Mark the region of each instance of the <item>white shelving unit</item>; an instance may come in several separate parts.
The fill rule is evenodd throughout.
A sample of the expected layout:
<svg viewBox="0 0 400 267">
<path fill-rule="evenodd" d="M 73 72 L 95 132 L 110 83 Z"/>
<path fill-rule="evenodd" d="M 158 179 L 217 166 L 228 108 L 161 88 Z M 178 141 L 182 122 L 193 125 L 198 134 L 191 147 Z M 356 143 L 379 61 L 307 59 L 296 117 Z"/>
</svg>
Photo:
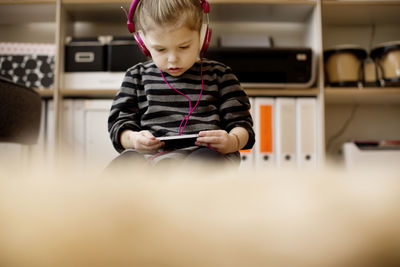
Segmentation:
<svg viewBox="0 0 400 267">
<path fill-rule="evenodd" d="M 324 161 L 326 151 L 329 158 L 337 158 L 341 143 L 352 138 L 400 138 L 400 88 L 335 88 L 325 87 L 322 54 L 324 49 L 335 45 L 351 43 L 361 46 L 368 50 L 374 45 L 385 41 L 400 40 L 400 1 L 320 0 L 209 0 L 211 7 L 210 21 L 213 29 L 213 45 L 215 45 L 219 36 L 224 33 L 238 33 L 242 35 L 258 33 L 267 33 L 273 36 L 276 45 L 286 47 L 301 46 L 312 47 L 317 59 L 317 75 L 315 87 L 307 89 L 253 88 L 250 84 L 243 85 L 250 96 L 312 96 L 317 98 L 318 108 L 318 140 L 320 160 Z M 91 90 L 63 88 L 61 81 L 64 74 L 64 48 L 66 36 L 127 35 L 126 18 L 120 7 L 129 8 L 130 1 L 124 0 L 0 0 L 0 41 L 11 42 L 39 42 L 54 43 L 57 47 L 56 85 L 54 90 L 40 90 L 44 98 L 54 98 L 56 110 L 54 127 L 56 144 L 63 139 L 61 126 L 64 112 L 57 112 L 65 98 L 111 99 L 119 88 L 114 88 Z M 341 133 L 344 124 L 350 118 L 353 122 Z M 370 112 L 374 111 L 377 115 L 371 116 Z M 370 130 L 378 127 L 377 131 Z"/>
<path fill-rule="evenodd" d="M 335 162 L 342 160 L 342 144 L 347 141 L 358 139 L 399 139 L 400 133 L 400 87 L 350 88 L 343 87 L 339 88 L 327 86 L 324 90 L 325 102 L 325 117 L 326 147 L 327 157 Z M 381 43 L 400 39 L 400 1 L 351 1 L 323 0 L 322 8 L 323 45 L 325 49 L 342 44 L 352 44 L 362 47 L 369 53 L 373 47 Z"/>
</svg>

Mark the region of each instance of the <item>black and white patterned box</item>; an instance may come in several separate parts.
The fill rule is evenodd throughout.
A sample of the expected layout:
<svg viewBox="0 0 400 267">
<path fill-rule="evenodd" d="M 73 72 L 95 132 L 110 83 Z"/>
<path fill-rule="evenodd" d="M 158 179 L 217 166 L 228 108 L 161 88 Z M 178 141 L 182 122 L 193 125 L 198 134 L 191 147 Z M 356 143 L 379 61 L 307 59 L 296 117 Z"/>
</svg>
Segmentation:
<svg viewBox="0 0 400 267">
<path fill-rule="evenodd" d="M 0 42 L 0 76 L 4 77 L 16 83 L 32 88 L 46 89 L 53 88 L 54 82 L 54 65 L 55 45 L 51 44 L 21 43 L 10 43 Z"/>
</svg>

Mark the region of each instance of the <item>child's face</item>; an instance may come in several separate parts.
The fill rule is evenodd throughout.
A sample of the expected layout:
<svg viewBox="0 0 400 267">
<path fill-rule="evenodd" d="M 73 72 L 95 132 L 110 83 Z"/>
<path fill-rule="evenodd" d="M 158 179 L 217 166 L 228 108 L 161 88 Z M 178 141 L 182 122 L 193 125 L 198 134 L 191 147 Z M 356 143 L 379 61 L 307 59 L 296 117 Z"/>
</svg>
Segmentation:
<svg viewBox="0 0 400 267">
<path fill-rule="evenodd" d="M 190 29 L 184 26 L 179 28 L 177 28 L 170 26 L 160 27 L 146 32 L 145 38 L 146 46 L 150 52 L 153 60 L 159 69 L 173 76 L 177 76 L 181 75 L 194 65 L 194 63 L 198 60 L 198 56 L 200 49 L 200 39 L 199 32 Z"/>
</svg>

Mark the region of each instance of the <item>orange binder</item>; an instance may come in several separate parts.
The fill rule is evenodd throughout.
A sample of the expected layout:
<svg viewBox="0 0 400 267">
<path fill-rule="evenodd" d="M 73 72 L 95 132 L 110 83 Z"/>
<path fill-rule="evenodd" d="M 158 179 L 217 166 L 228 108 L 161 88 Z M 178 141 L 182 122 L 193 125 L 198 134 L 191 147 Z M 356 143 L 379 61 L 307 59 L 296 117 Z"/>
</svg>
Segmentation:
<svg viewBox="0 0 400 267">
<path fill-rule="evenodd" d="M 256 110 L 255 115 L 256 143 L 256 147 L 255 164 L 257 168 L 264 167 L 274 167 L 275 165 L 274 131 L 274 98 L 261 97 L 255 99 L 255 106 Z"/>
</svg>

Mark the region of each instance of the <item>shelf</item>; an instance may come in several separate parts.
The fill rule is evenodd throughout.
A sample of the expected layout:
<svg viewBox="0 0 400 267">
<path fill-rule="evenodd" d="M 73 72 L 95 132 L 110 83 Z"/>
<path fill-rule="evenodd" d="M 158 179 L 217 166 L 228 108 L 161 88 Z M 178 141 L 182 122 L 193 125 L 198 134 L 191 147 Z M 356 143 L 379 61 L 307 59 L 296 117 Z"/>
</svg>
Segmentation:
<svg viewBox="0 0 400 267">
<path fill-rule="evenodd" d="M 211 4 L 221 4 L 219 3 L 226 4 L 255 4 L 253 3 L 260 4 L 292 4 L 290 5 L 296 4 L 294 5 L 303 4 L 316 4 L 316 0 L 209 0 L 208 2 Z M 64 4 L 85 4 L 112 3 L 126 3 L 130 5 L 131 1 L 125 0 L 62 0 L 63 5 Z M 23 2 L 30 2 L 28 1 L 20 1 Z M 4 1 L 7 2 L 11 2 L 9 1 Z"/>
<path fill-rule="evenodd" d="M 130 2 L 126 1 L 96 1 L 96 5 L 93 1 L 63 1 L 63 8 L 67 13 L 71 21 L 99 22 L 114 23 L 118 22 L 122 25 L 127 22 L 126 16 L 121 8 L 121 6 L 128 10 L 129 8 Z"/>
<path fill-rule="evenodd" d="M 110 98 L 112 99 L 117 94 L 118 90 L 114 89 L 61 89 L 60 92 L 61 96 L 65 98 Z"/>
<path fill-rule="evenodd" d="M 278 89 L 270 88 L 252 88 L 244 86 L 244 88 L 247 94 L 252 97 L 257 96 L 271 96 L 275 97 L 280 96 L 318 96 L 319 90 L 315 88 L 303 89 L 282 88 Z"/>
<path fill-rule="evenodd" d="M 355 103 L 366 104 L 400 104 L 400 87 L 386 88 L 364 88 L 360 89 L 356 88 L 349 88 L 341 87 L 335 88 L 329 87 L 325 89 L 325 100 L 327 104 Z"/>
<path fill-rule="evenodd" d="M 24 4 L 22 5 L 31 4 L 56 4 L 57 1 L 55 0 L 0 0 L 0 5 L 3 4 Z"/>
<path fill-rule="evenodd" d="M 36 92 L 40 94 L 39 95 L 43 98 L 52 98 L 54 93 L 55 92 L 51 89 L 35 89 Z"/>
<path fill-rule="evenodd" d="M 242 22 L 283 22 L 287 23 L 292 22 L 306 22 L 310 17 L 315 6 L 315 1 L 286 1 L 282 2 L 278 1 L 253 1 L 249 2 L 237 1 L 225 1 L 213 1 L 211 5 L 210 20 L 213 22 L 237 22 L 238 18 Z"/>
<path fill-rule="evenodd" d="M 7 2 L 2 1 L 0 4 L 0 24 L 23 24 L 35 22 L 55 22 L 56 6 L 55 1 L 42 1 L 44 2 L 36 1 L 23 1 L 27 3 L 22 6 L 16 3 L 10 4 L 5 3 Z"/>
<path fill-rule="evenodd" d="M 324 24 L 328 25 L 349 26 L 347 25 L 362 26 L 376 24 L 384 25 L 387 24 L 400 24 L 400 1 L 330 1 L 324 0 L 322 6 L 322 16 Z"/>
<path fill-rule="evenodd" d="M 311 4 L 315 5 L 316 4 L 316 0 L 210 0 L 208 1 L 212 4 L 216 3 L 235 4 L 251 4 L 255 3 L 264 4 L 276 4 L 283 5 L 287 4 L 294 5 Z"/>
<path fill-rule="evenodd" d="M 102 3 L 109 4 L 120 4 L 122 3 L 129 4 L 133 1 L 125 0 L 81 0 L 62 0 L 62 4 L 104 4 Z"/>
<path fill-rule="evenodd" d="M 349 5 L 365 6 L 374 5 L 388 5 L 399 4 L 399 0 L 363 0 L 322 0 L 322 4 L 325 5 L 334 5 L 338 6 Z"/>
<path fill-rule="evenodd" d="M 210 21 L 223 21 L 227 22 L 240 20 L 241 21 L 253 21 L 255 22 L 270 21 L 303 22 L 307 20 L 316 4 L 316 0 L 287 0 L 283 1 L 273 0 L 253 0 L 249 1 L 243 0 L 237 1 L 216 0 L 210 1 L 211 5 Z M 63 5 L 71 17 L 73 21 L 88 21 L 113 22 L 126 21 L 125 15 L 121 10 L 121 5 L 128 9 L 131 1 L 123 1 L 101 0 L 97 1 L 89 0 L 62 0 Z"/>
</svg>

